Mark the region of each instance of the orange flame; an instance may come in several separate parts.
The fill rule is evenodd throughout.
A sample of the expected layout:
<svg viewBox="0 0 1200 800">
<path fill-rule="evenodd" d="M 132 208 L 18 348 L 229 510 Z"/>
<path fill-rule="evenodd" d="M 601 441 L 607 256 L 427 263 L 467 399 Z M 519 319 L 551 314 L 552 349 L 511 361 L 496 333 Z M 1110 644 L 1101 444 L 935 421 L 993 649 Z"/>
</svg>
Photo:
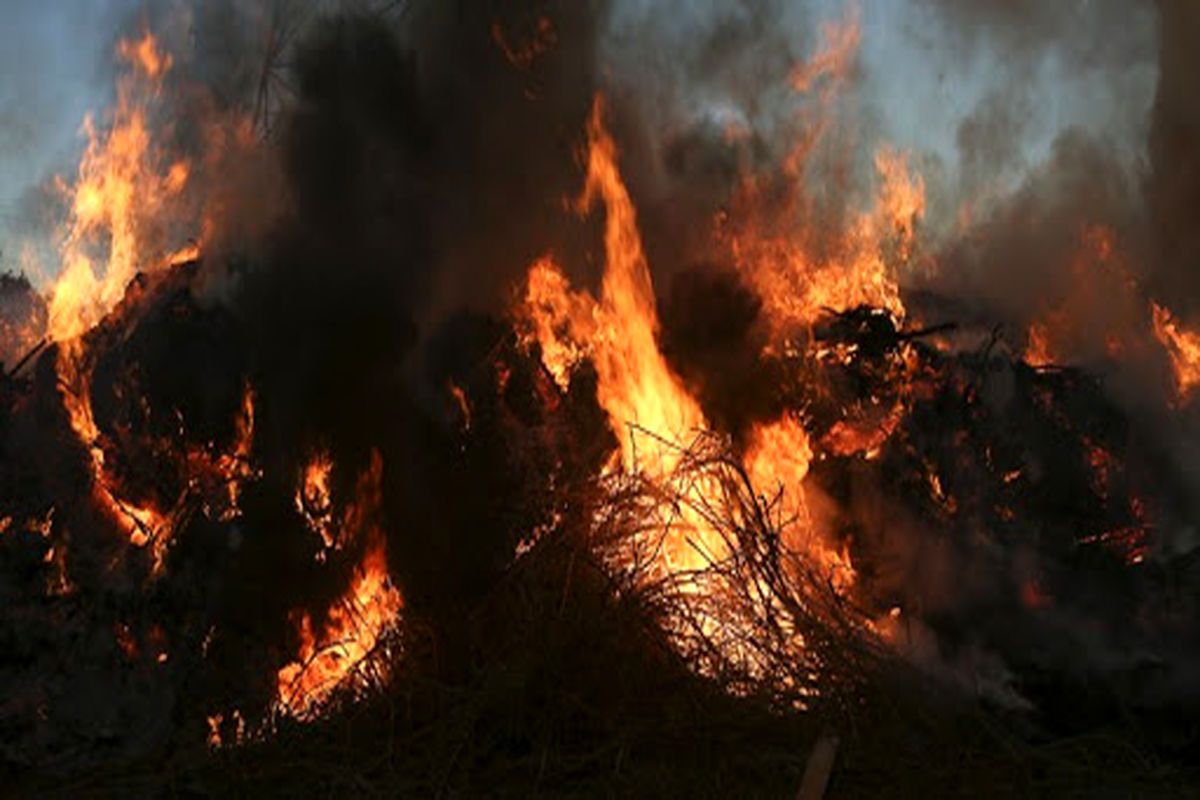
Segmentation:
<svg viewBox="0 0 1200 800">
<path fill-rule="evenodd" d="M 375 650 L 387 629 L 394 625 L 403 605 L 401 594 L 391 583 L 387 570 L 386 547 L 376 518 L 382 505 L 382 458 L 374 451 L 368 469 L 359 477 L 355 501 L 345 512 L 342 535 L 365 536 L 365 555 L 355 571 L 350 587 L 339 603 L 329 610 L 325 624 L 317 631 L 309 613 L 300 614 L 296 629 L 301 641 L 297 660 L 281 668 L 277 674 L 277 703 L 282 712 L 299 719 L 311 719 L 319 713 L 323 704 L 339 686 L 350 685 L 361 689 L 369 680 L 360 671 L 360 666 Z"/>
<path fill-rule="evenodd" d="M 603 103 L 598 97 L 588 124 L 587 180 L 578 207 L 586 211 L 599 199 L 605 206 L 605 267 L 599 300 L 584 291 L 572 292 L 569 282 L 552 260 L 544 257 L 530 267 L 522 315 L 531 329 L 527 338 L 540 343 L 543 362 L 562 387 L 567 385 L 573 365 L 586 356 L 597 372 L 597 397 L 620 444 L 619 457 L 608 469 L 640 474 L 657 485 L 670 485 L 691 441 L 709 427 L 699 404 L 670 369 L 657 346 L 658 316 L 650 271 L 643 251 L 634 205 L 617 167 L 617 147 L 603 120 Z M 804 553 L 816 553 L 821 564 L 840 571 L 846 586 L 854 578 L 848 559 L 816 542 L 804 503 L 803 484 L 812 454 L 807 432 L 797 418 L 789 417 L 755 430 L 745 456 L 745 468 L 757 488 L 782 494 L 784 509 L 783 532 L 789 545 Z M 642 535 L 652 538 L 656 577 L 687 574 L 726 557 L 728 547 L 700 510 L 721 507 L 721 489 L 703 476 L 678 489 L 681 495 L 660 509 L 661 518 Z"/>
<path fill-rule="evenodd" d="M 1120 357 L 1123 352 L 1144 346 L 1141 323 L 1144 318 L 1144 305 L 1137 291 L 1137 282 L 1114 230 L 1105 225 L 1088 224 L 1081 227 L 1069 264 L 1070 276 L 1069 290 L 1056 302 L 1047 305 L 1029 328 L 1024 360 L 1033 367 L 1043 367 L 1058 363 Z"/>
<path fill-rule="evenodd" d="M 153 543 L 154 571 L 161 571 L 171 517 L 164 509 L 128 502 L 106 470 L 104 452 L 91 407 L 92 361 L 82 337 L 123 302 L 136 303 L 138 295 L 127 290 L 136 271 L 179 263 L 199 257 L 200 246 L 194 243 L 167 255 L 165 230 L 178 216 L 175 205 L 192 177 L 188 160 L 167 157 L 152 140 L 152 112 L 173 61 L 149 31 L 140 40 L 120 42 L 116 52 L 132 69 L 117 81 L 117 101 L 106 129 L 101 130 L 89 116 L 82 127 L 88 141 L 72 187 L 59 180 L 59 187 L 70 200 L 70 217 L 65 225 L 60 248 L 62 269 L 49 291 L 47 336 L 59 344 L 57 363 L 64 404 L 72 430 L 88 451 L 95 504 L 109 515 L 135 546 L 143 547 Z M 214 460 L 206 453 L 189 453 L 189 465 L 228 480 L 230 513 L 236 513 L 237 479 L 244 478 L 252 426 L 252 407 L 242 415 L 249 415 L 251 429 L 238 429 L 242 440 L 237 453 Z"/>
<path fill-rule="evenodd" d="M 885 146 L 877 150 L 874 161 L 880 188 L 873 207 L 840 220 L 821 207 L 824 184 L 807 188 L 805 169 L 811 155 L 824 138 L 834 114 L 832 104 L 849 76 L 862 38 L 857 7 L 851 3 L 845 22 L 823 26 L 824 45 L 819 52 L 792 72 L 791 87 L 800 94 L 816 93 L 815 105 L 800 116 L 797 142 L 784 162 L 781 174 L 750 174 L 736 193 L 726 229 L 719 231 L 733 261 L 762 299 L 764 313 L 778 339 L 813 323 L 828 309 L 839 311 L 863 304 L 885 309 L 899 320 L 906 316 L 898 286 L 899 270 L 909 266 L 915 255 L 917 225 L 925 211 L 925 189 L 922 177 L 910 171 L 907 154 Z"/>
<path fill-rule="evenodd" d="M 617 145 L 603 124 L 604 104 L 597 98 L 588 125 L 589 145 L 585 189 L 578 205 L 581 210 L 589 210 L 598 198 L 604 201 L 606 216 L 604 239 L 606 260 L 601 299 L 593 313 L 594 328 L 591 332 L 592 357 L 599 375 L 597 399 L 609 414 L 627 467 L 637 469 L 639 460 L 648 458 L 652 469 L 662 476 L 669 473 L 674 464 L 668 448 L 650 446 L 650 452 L 638 454 L 631 424 L 676 443 L 683 441 L 706 426 L 701 410 L 669 368 L 657 347 L 658 317 L 652 282 L 637 225 L 635 208 L 617 168 Z"/>
<path fill-rule="evenodd" d="M 135 70 L 117 81 L 117 104 L 110 129 L 103 135 L 89 116 L 83 125 L 88 141 L 73 188 L 62 187 L 71 197 L 71 221 L 62 244 L 62 270 L 50 293 L 48 333 L 56 342 L 74 339 L 93 326 L 118 303 L 139 265 L 149 265 L 159 248 L 155 246 L 170 201 L 182 192 L 190 176 L 190 164 L 178 158 L 160 168 L 163 157 L 152 144 L 148 103 L 158 97 L 162 87 L 161 80 L 170 65 L 170 56 L 161 52 L 150 33 L 137 43 L 122 42 L 118 51 L 134 65 Z M 93 254 L 98 246 L 108 251 L 102 266 L 95 263 Z"/>
<path fill-rule="evenodd" d="M 1048 328 L 1045 322 L 1034 322 L 1029 327 L 1025 352 L 1023 357 L 1025 362 L 1032 367 L 1041 368 L 1053 365 L 1055 360 L 1051 353 Z"/>
<path fill-rule="evenodd" d="M 910 174 L 906 155 L 884 148 L 876 154 L 875 165 L 883 184 L 874 210 L 857 215 L 829 249 L 815 230 L 787 230 L 777 234 L 769 228 L 769 201 L 759 197 L 753 182 L 746 186 L 740 203 L 744 206 L 742 225 L 728 241 L 733 259 L 764 302 L 764 312 L 777 334 L 784 334 L 797 327 L 810 326 L 829 309 L 839 311 L 865 304 L 885 309 L 898 319 L 903 319 L 906 311 L 900 297 L 896 264 L 906 262 L 914 253 L 917 222 L 924 213 L 924 184 L 920 176 Z"/>
<path fill-rule="evenodd" d="M 146 31 L 142 38 L 136 42 L 125 40 L 118 43 L 118 54 L 150 78 L 159 78 L 169 70 L 173 62 L 170 54 L 160 50 L 157 42 L 152 33 Z"/>
<path fill-rule="evenodd" d="M 1156 337 L 1166 350 L 1170 358 L 1174 372 L 1176 391 L 1180 400 L 1187 401 L 1200 382 L 1200 333 L 1181 326 L 1168 309 L 1156 303 L 1152 303 L 1153 326 Z"/>
<path fill-rule="evenodd" d="M 657 347 L 658 316 L 651 277 L 642 246 L 634 206 L 618 170 L 616 144 L 604 124 L 604 103 L 598 96 L 588 121 L 587 182 L 576 207 L 585 213 L 599 200 L 605 204 L 605 270 L 599 300 L 584 292 L 571 292 L 568 281 L 549 258 L 541 259 L 530 268 L 524 313 L 542 350 L 543 363 L 562 387 L 566 385 L 571 367 L 586 354 L 597 370 L 597 399 L 608 415 L 609 423 L 620 444 L 619 461 L 610 468 L 644 474 L 653 481 L 667 481 L 680 462 L 685 443 L 708 426 L 698 404 L 672 372 Z M 663 533 L 659 564 L 668 574 L 704 567 L 706 559 L 720 556 L 722 543 L 714 532 L 704 530 L 692 513 L 687 512 Z"/>
<path fill-rule="evenodd" d="M 844 24 L 822 23 L 821 36 L 824 43 L 822 48 L 806 62 L 793 69 L 790 80 L 793 90 L 800 93 L 809 93 L 822 77 L 834 82 L 846 76 L 857 54 L 861 39 L 861 29 L 857 4 L 852 2 L 847 9 L 847 19 Z"/>
<path fill-rule="evenodd" d="M 331 549 L 335 545 L 332 514 L 333 510 L 330 482 L 333 463 L 327 452 L 317 452 L 303 470 L 294 498 L 295 507 L 304 519 L 309 528 L 319 534 L 326 549 Z"/>
</svg>

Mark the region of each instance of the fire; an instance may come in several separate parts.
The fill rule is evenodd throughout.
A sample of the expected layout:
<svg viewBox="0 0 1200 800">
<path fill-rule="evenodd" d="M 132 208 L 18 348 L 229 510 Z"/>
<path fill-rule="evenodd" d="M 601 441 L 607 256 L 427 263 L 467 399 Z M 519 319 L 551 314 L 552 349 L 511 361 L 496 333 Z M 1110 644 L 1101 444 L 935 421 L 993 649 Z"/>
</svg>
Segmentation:
<svg viewBox="0 0 1200 800">
<path fill-rule="evenodd" d="M 153 96 L 160 87 L 159 80 L 169 66 L 169 59 L 159 53 L 153 37 L 148 34 L 139 44 L 123 42 L 118 50 L 134 64 L 135 72 L 118 81 L 116 110 L 111 129 L 102 137 L 90 117 L 83 123 L 88 142 L 72 194 L 71 221 L 62 244 L 63 269 L 50 294 L 48 335 L 59 343 L 58 368 L 71 427 L 89 452 L 96 500 L 124 530 L 131 542 L 140 547 L 154 540 L 166 521 L 158 509 L 134 507 L 118 498 L 104 469 L 104 455 L 90 405 L 91 369 L 80 337 L 118 304 L 144 255 L 141 220 L 160 211 L 167 198 L 178 193 L 187 177 L 187 167 L 179 162 L 160 175 L 156 170 L 143 95 Z M 91 253 L 97 244 L 107 248 L 107 259 L 98 277 Z"/>
<path fill-rule="evenodd" d="M 51 338 L 62 343 L 76 338 L 92 327 L 117 304 L 138 268 L 153 262 L 162 225 L 171 218 L 168 207 L 188 183 L 191 168 L 186 160 L 169 159 L 154 146 L 150 121 L 151 102 L 162 92 L 162 80 L 171 65 L 170 56 L 161 51 L 150 33 L 137 43 L 122 42 L 117 49 L 131 64 L 134 70 L 117 81 L 117 105 L 108 131 L 102 134 L 90 116 L 83 122 L 87 143 L 73 187 L 60 186 L 71 198 L 71 220 L 61 246 L 62 270 L 50 293 L 48 333 Z M 94 254 L 97 248 L 108 251 L 102 263 L 97 263 Z"/>
<path fill-rule="evenodd" d="M 784 161 L 784 173 L 793 179 L 799 177 L 808 157 L 824 134 L 832 118 L 830 109 L 852 71 L 861 41 L 861 28 L 857 4 L 852 2 L 848 7 L 846 19 L 842 24 L 824 22 L 821 28 L 822 48 L 807 61 L 793 69 L 790 78 L 790 86 L 798 95 L 812 95 L 815 89 L 816 107 L 802 117 L 802 132 Z"/>
<path fill-rule="evenodd" d="M 595 328 L 592 332 L 592 357 L 599 375 L 598 400 L 610 415 L 627 468 L 637 468 L 639 460 L 648 461 L 659 474 L 667 474 L 674 464 L 666 449 L 649 445 L 650 453 L 638 454 L 631 424 L 678 443 L 707 426 L 699 406 L 669 369 L 657 346 L 658 318 L 652 281 L 641 243 L 634 206 L 618 170 L 616 143 L 604 126 L 602 101 L 596 100 L 588 127 L 589 146 L 585 190 L 579 202 L 579 210 L 588 210 L 601 198 L 606 211 L 605 238 L 606 265 L 600 300 L 594 311 Z"/>
<path fill-rule="evenodd" d="M 822 49 L 805 63 L 794 69 L 790 78 L 791 87 L 800 94 L 810 92 L 820 77 L 843 78 L 857 54 L 861 39 L 861 29 L 857 5 L 853 3 L 848 8 L 847 21 L 842 25 L 827 22 L 822 24 L 821 32 L 824 45 Z"/>
<path fill-rule="evenodd" d="M 667 482 L 680 462 L 689 440 L 708 427 L 700 407 L 668 366 L 656 343 L 659 323 L 651 276 L 642 246 L 634 205 L 618 171 L 616 143 L 604 125 L 604 103 L 597 97 L 588 124 L 587 174 L 584 191 L 576 206 L 583 213 L 600 201 L 605 205 L 605 269 L 599 300 L 584 292 L 571 292 L 568 281 L 550 258 L 541 259 L 531 267 L 527 284 L 525 314 L 541 347 L 544 363 L 561 387 L 567 385 L 570 369 L 586 353 L 597 370 L 597 399 L 608 415 L 609 423 L 620 444 L 619 463 L 612 468 L 643 475 L 655 482 Z M 719 557 L 724 545 L 686 510 L 662 533 L 661 566 L 667 574 L 703 568 L 710 558 Z"/>
<path fill-rule="evenodd" d="M 231 744 L 240 746 L 247 738 L 246 722 L 239 709 L 235 709 L 228 715 L 221 713 L 217 713 L 206 718 L 208 728 L 207 743 L 212 750 Z M 228 740 L 222 735 L 222 731 L 227 731 Z"/>
<path fill-rule="evenodd" d="M 1186 401 L 1200 382 L 1200 333 L 1181 326 L 1168 309 L 1156 303 L 1152 303 L 1152 313 L 1154 333 L 1169 355 L 1174 372 L 1176 390 L 1180 399 Z"/>
<path fill-rule="evenodd" d="M 455 402 L 458 410 L 461 416 L 463 431 L 470 431 L 472 420 L 471 406 L 465 391 L 453 381 L 449 381 L 449 391 Z"/>
<path fill-rule="evenodd" d="M 1028 333 L 1026 348 L 1024 354 L 1024 361 L 1032 367 L 1041 368 L 1053 365 L 1056 361 L 1051 354 L 1047 325 L 1043 322 L 1035 322 L 1030 325 Z"/>
<path fill-rule="evenodd" d="M 1044 305 L 1039 316 L 1028 327 L 1024 360 L 1032 367 L 1043 367 L 1075 361 L 1119 358 L 1124 352 L 1140 348 L 1137 320 L 1144 317 L 1143 306 L 1137 291 L 1138 285 L 1115 231 L 1106 225 L 1090 224 L 1081 227 L 1068 267 L 1071 278 L 1067 291 L 1061 298 Z"/>
<path fill-rule="evenodd" d="M 311 458 L 303 470 L 294 498 L 295 507 L 310 528 L 320 535 L 326 549 L 332 549 L 335 545 L 332 514 L 333 510 L 330 480 L 333 467 L 333 463 L 328 453 L 319 452 Z"/>
<path fill-rule="evenodd" d="M 916 225 L 924 209 L 923 180 L 909 175 L 906 156 L 884 149 L 877 154 L 876 166 L 884 183 L 875 210 L 858 215 L 840 237 L 831 256 L 822 254 L 817 231 L 803 230 L 772 233 L 756 215 L 767 213 L 759 207 L 768 201 L 757 197 L 752 186 L 740 201 L 747 205 L 741 230 L 734 234 L 729 242 L 733 260 L 764 300 L 764 311 L 778 333 L 813 324 L 826 310 L 840 311 L 866 304 L 886 310 L 901 321 L 906 311 L 900 295 L 894 259 L 906 259 L 913 253 Z"/>
<path fill-rule="evenodd" d="M 159 509 L 139 506 L 123 499 L 114 480 L 105 468 L 105 455 L 101 442 L 101 435 L 94 419 L 90 397 L 91 367 L 79 342 L 76 340 L 62 345 L 57 364 L 63 388 L 63 401 L 71 427 L 80 441 L 87 449 L 92 480 L 93 499 L 119 527 L 133 546 L 141 547 L 155 543 L 154 559 L 157 571 L 161 567 L 165 544 L 159 536 L 168 526 L 168 519 Z"/>
<path fill-rule="evenodd" d="M 885 146 L 875 152 L 874 164 L 881 185 L 873 209 L 850 215 L 842 230 L 831 231 L 810 221 L 821 217 L 817 195 L 805 185 L 805 168 L 833 117 L 831 104 L 848 76 L 862 38 L 856 5 L 851 5 L 846 22 L 823 26 L 824 48 L 792 73 L 791 88 L 803 96 L 816 91 L 815 115 L 802 115 L 798 138 L 779 175 L 749 175 L 735 196 L 729 229 L 720 233 L 734 262 L 763 300 L 766 316 L 778 336 L 787 337 L 797 328 L 811 326 L 826 310 L 844 310 L 864 304 L 887 310 L 899 321 L 906 316 L 898 286 L 898 269 L 914 258 L 917 226 L 925 211 L 924 179 L 910 170 L 907 154 Z M 781 197 L 777 188 L 780 177 L 786 182 L 786 193 Z"/>
<path fill-rule="evenodd" d="M 277 701 L 281 712 L 300 719 L 312 719 L 335 689 L 348 683 L 356 688 L 365 685 L 369 678 L 361 674 L 360 666 L 375 650 L 387 630 L 394 625 L 403 606 L 401 594 L 391 583 L 387 569 L 386 546 L 377 519 L 382 503 L 382 459 L 377 451 L 372 453 L 370 465 L 358 479 L 355 502 L 346 509 L 341 532 L 343 537 L 361 537 L 365 550 L 362 560 L 355 569 L 351 585 L 340 601 L 330 609 L 323 625 L 317 630 L 309 613 L 300 614 L 296 625 L 300 643 L 297 659 L 277 672 Z M 323 472 L 320 466 L 305 471 L 313 476 L 315 488 Z"/>
<path fill-rule="evenodd" d="M 778 421 L 755 428 L 744 458 L 746 469 L 752 483 L 759 491 L 774 492 L 779 506 L 777 516 L 782 540 L 791 552 L 801 555 L 822 575 L 827 577 L 836 591 L 843 592 L 854 586 L 856 574 L 848 552 L 828 547 L 819 535 L 806 503 L 803 485 L 814 455 L 807 430 L 795 416 L 787 415 Z"/>
<path fill-rule="evenodd" d="M 141 39 L 135 42 L 126 40 L 121 41 L 118 45 L 118 54 L 124 59 L 130 62 L 151 78 L 157 78 L 164 74 L 172 65 L 172 59 L 169 53 L 160 50 L 157 42 L 152 33 L 146 31 Z"/>
<path fill-rule="evenodd" d="M 597 371 L 597 397 L 620 444 L 618 458 L 608 469 L 642 476 L 674 496 L 664 502 L 640 543 L 656 554 L 655 576 L 683 576 L 725 559 L 729 544 L 705 516 L 705 510 L 720 506 L 722 489 L 702 475 L 675 486 L 675 476 L 692 443 L 710 429 L 699 404 L 668 366 L 656 343 L 659 323 L 650 271 L 643 250 L 634 206 L 617 167 L 617 147 L 603 120 L 603 102 L 597 99 L 588 126 L 587 180 L 579 208 L 586 211 L 599 199 L 605 204 L 605 270 L 599 299 L 583 291 L 575 292 L 556 264 L 546 257 L 531 265 L 522 312 L 531 340 L 539 342 L 544 364 L 561 386 L 567 387 L 572 366 L 587 357 Z M 807 431 L 797 417 L 789 416 L 753 431 L 743 464 L 755 488 L 781 500 L 781 528 L 788 547 L 813 559 L 840 588 L 851 585 L 854 573 L 847 557 L 824 546 L 814 531 L 805 506 L 803 487 L 812 453 Z"/>
<path fill-rule="evenodd" d="M 576 342 L 574 334 L 578 335 L 591 327 L 595 301 L 585 293 L 572 293 L 568 280 L 550 257 L 546 256 L 536 261 L 529 269 L 522 309 L 522 314 L 531 329 L 524 338 L 527 344 L 535 342 L 540 345 L 542 362 L 560 388 L 565 391 L 569 386 L 571 372 L 585 356 L 584 348 Z"/>
<path fill-rule="evenodd" d="M 204 494 L 206 501 L 204 511 L 209 518 L 230 521 L 241 516 L 240 501 L 242 487 L 245 482 L 259 477 L 259 471 L 253 466 L 251 458 L 254 440 L 255 412 L 255 391 L 248 382 L 244 388 L 240 407 L 234 421 L 234 437 L 228 451 L 218 453 L 213 446 L 188 449 L 187 473 Z"/>
<path fill-rule="evenodd" d="M 104 445 L 91 408 L 92 359 L 85 336 L 123 303 L 133 308 L 141 294 L 130 287 L 138 270 L 154 270 L 195 260 L 200 257 L 201 245 L 196 239 L 172 252 L 167 249 L 170 227 L 182 223 L 186 229 L 181 197 L 192 179 L 192 166 L 188 159 L 170 156 L 153 140 L 157 130 L 153 118 L 172 59 L 149 31 L 136 41 L 121 41 L 116 51 L 131 69 L 117 80 L 116 106 L 102 128 L 89 116 L 82 127 L 88 141 L 72 186 L 59 179 L 59 189 L 68 197 L 70 214 L 60 242 L 61 271 L 48 292 L 47 337 L 58 343 L 57 369 L 70 426 L 89 455 L 93 499 L 137 548 L 152 545 L 155 574 L 161 571 L 172 523 L 172 509 L 130 502 L 106 467 Z M 233 453 L 215 455 L 205 450 L 186 454 L 190 474 L 222 482 L 229 488 L 223 518 L 237 515 L 239 482 L 250 476 L 248 460 L 253 424 L 253 395 L 247 387 Z"/>
</svg>

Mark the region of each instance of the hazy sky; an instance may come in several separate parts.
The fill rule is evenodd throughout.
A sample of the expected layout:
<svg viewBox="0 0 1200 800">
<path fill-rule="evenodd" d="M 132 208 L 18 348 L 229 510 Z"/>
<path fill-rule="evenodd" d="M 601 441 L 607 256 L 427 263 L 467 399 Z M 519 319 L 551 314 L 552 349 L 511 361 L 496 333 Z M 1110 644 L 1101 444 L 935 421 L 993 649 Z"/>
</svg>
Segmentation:
<svg viewBox="0 0 1200 800">
<path fill-rule="evenodd" d="M 31 185 L 45 178 L 78 148 L 80 123 L 88 110 L 103 102 L 111 90 L 110 51 L 121 23 L 138 5 L 137 0 L 4 0 L 3 22 L 0 26 L 0 213 L 10 222 L 21 194 Z"/>
<path fill-rule="evenodd" d="M 928 155 L 953 171 L 958 124 L 991 95 L 1017 92 L 1026 112 L 1017 149 L 1026 165 L 1038 161 L 1064 126 L 1080 125 L 1137 156 L 1156 79 L 1152 60 L 1118 71 L 1096 63 L 1084 69 L 1060 59 L 1053 45 L 1019 58 L 988 37 L 958 42 L 964 31 L 939 25 L 938 4 L 948 0 L 859 0 L 863 28 L 861 102 L 877 135 L 900 147 Z M 59 171 L 69 172 L 80 146 L 79 127 L 87 111 L 101 109 L 111 95 L 113 43 L 135 17 L 145 0 L 5 0 L 0 39 L 0 250 L 7 251 L 0 267 L 10 266 L 21 199 L 31 187 Z M 650 20 L 664 29 L 679 28 L 681 46 L 687 47 L 688 25 L 702 26 L 731 7 L 726 0 L 615 0 L 619 13 Z M 815 42 L 814 19 L 839 19 L 844 3 L 839 0 L 803 0 L 775 3 L 786 35 L 810 48 Z M 1134 39 L 1152 37 L 1152 28 L 1138 28 L 1133 14 L 1126 34 Z M 1089 0 L 1060 0 L 1076 3 L 1085 14 Z"/>
</svg>

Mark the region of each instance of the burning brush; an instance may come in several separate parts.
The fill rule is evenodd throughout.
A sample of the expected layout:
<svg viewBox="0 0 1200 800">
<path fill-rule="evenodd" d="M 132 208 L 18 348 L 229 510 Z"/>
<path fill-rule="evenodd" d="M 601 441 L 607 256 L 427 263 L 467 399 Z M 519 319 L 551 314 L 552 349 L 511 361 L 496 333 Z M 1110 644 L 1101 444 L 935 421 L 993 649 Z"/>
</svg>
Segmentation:
<svg viewBox="0 0 1200 800">
<path fill-rule="evenodd" d="M 1038 747 L 1132 717 L 1157 755 L 1180 761 L 1197 746 L 1187 663 L 1196 650 L 1197 569 L 1190 474 L 1175 440 L 1193 436 L 1200 336 L 1134 276 L 1135 240 L 1107 224 L 1079 226 L 1068 271 L 1113 295 L 1126 326 L 1099 317 L 1093 295 L 1050 296 L 1014 323 L 944 291 L 933 236 L 925 239 L 926 185 L 913 154 L 883 144 L 857 169 L 835 135 L 840 98 L 855 82 L 863 31 L 856 5 L 789 69 L 778 142 L 758 137 L 750 118 L 727 120 L 715 142 L 679 142 L 663 168 L 686 176 L 693 146 L 720 168 L 719 203 L 638 205 L 657 188 L 637 139 L 638 105 L 593 73 L 593 30 L 608 11 L 592 4 L 532 3 L 511 11 L 466 2 L 330 16 L 297 41 L 273 27 L 251 106 L 195 81 L 204 70 L 148 32 L 116 48 L 124 67 L 111 114 L 88 124 L 78 175 L 57 183 L 65 212 L 56 279 L 43 290 L 3 275 L 0 279 L 0 504 L 1 758 L 36 789 L 57 778 L 168 763 L 219 792 L 269 782 L 272 758 L 355 765 L 349 782 L 331 765 L 321 791 L 365 781 L 378 793 L 476 793 L 484 786 L 647 792 L 659 766 L 730 759 L 736 795 L 745 751 L 781 756 L 767 792 L 879 789 L 883 765 L 937 745 L 993 754 L 931 784 L 983 775 L 1017 791 L 1014 764 L 1073 783 L 1078 773 Z M 292 58 L 293 96 L 270 98 L 283 52 Z M 1146 761 L 1123 777 L 1176 779 Z M 1126 755 L 1120 736 L 1082 752 Z M 860 171 L 869 192 L 830 189 Z M 680 214 L 690 237 L 663 244 Z"/>
</svg>

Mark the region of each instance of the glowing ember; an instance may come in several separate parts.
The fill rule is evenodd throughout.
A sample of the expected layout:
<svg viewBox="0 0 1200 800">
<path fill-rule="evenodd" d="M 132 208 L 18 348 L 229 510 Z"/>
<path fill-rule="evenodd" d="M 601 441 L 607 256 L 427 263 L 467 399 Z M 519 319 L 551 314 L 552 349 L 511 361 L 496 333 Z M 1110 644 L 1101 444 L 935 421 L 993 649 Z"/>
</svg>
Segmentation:
<svg viewBox="0 0 1200 800">
<path fill-rule="evenodd" d="M 450 392 L 456 403 L 462 419 L 463 429 L 469 431 L 471 427 L 472 417 L 471 408 L 466 394 L 463 389 L 451 381 L 449 387 Z"/>
</svg>

